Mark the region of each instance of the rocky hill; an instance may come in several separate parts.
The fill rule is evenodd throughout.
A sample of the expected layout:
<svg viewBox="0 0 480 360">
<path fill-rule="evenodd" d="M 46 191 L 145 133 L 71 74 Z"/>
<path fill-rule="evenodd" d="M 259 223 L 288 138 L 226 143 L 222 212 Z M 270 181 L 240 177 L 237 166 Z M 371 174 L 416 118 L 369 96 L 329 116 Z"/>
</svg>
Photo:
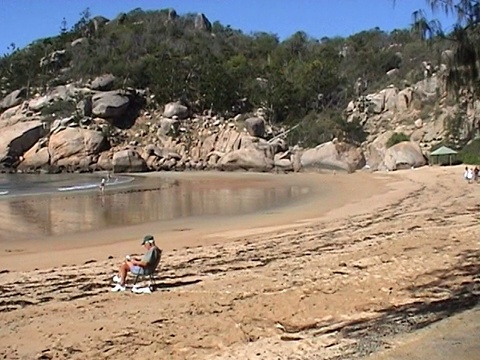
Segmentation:
<svg viewBox="0 0 480 360">
<path fill-rule="evenodd" d="M 248 36 L 217 23 L 211 24 L 204 14 L 179 16 L 172 10 L 148 13 L 137 10 L 110 21 L 105 18 L 84 16 L 72 30 L 48 41 L 43 39 L 0 59 L 4 97 L 0 102 L 0 163 L 5 171 L 81 171 L 112 170 L 116 172 L 201 169 L 272 171 L 299 171 L 303 169 L 335 169 L 353 171 L 367 166 L 371 169 L 393 169 L 424 165 L 429 150 L 439 144 L 448 144 L 460 148 L 478 136 L 480 113 L 479 101 L 465 93 L 457 100 L 446 92 L 445 79 L 449 54 L 441 42 L 435 47 L 442 55 L 434 66 L 418 47 L 420 43 L 407 32 L 398 31 L 389 35 L 376 30 L 361 33 L 346 39 L 325 39 L 319 42 L 300 33 L 281 43 L 273 35 L 263 34 Z M 126 61 L 116 64 L 101 57 L 106 47 L 111 58 L 126 56 Z M 400 134 L 408 141 L 389 147 L 394 134 Z M 247 46 L 258 47 L 248 54 L 256 67 L 248 67 Z M 165 37 L 155 42 L 152 34 L 153 30 L 162 31 Z M 27 72 L 21 65 L 26 59 L 34 62 Z M 367 64 L 360 65 L 360 56 L 367 56 Z M 51 50 L 47 56 L 39 56 L 40 51 Z M 376 47 L 380 55 L 367 52 Z M 411 50 L 414 44 L 417 48 L 416 57 Z M 209 59 L 194 56 L 207 54 Z M 179 57 L 173 64 L 171 56 Z M 376 72 L 371 69 L 380 64 Z"/>
</svg>

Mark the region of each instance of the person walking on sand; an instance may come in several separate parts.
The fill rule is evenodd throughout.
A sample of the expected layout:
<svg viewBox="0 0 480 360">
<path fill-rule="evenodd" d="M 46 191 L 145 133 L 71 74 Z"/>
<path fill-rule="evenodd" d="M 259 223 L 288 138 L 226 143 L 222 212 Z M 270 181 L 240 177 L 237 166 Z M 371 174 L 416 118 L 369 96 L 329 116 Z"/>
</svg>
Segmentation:
<svg viewBox="0 0 480 360">
<path fill-rule="evenodd" d="M 465 167 L 464 177 L 466 181 L 467 180 L 469 184 L 471 184 L 474 178 L 474 172 L 472 168 Z"/>
<path fill-rule="evenodd" d="M 476 166 L 475 167 L 473 171 L 473 180 L 476 182 L 478 182 L 480 169 L 478 168 L 480 167 Z"/>
</svg>

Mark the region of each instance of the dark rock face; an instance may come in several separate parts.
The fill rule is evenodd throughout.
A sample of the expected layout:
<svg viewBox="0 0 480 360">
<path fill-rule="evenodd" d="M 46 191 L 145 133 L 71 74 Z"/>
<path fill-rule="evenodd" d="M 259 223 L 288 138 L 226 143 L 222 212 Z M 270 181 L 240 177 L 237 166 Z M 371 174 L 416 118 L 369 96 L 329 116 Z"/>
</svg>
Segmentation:
<svg viewBox="0 0 480 360">
<path fill-rule="evenodd" d="M 45 131 L 42 123 L 38 121 L 32 121 L 28 122 L 20 122 L 11 126 L 2 129 L 0 137 L 0 162 L 10 166 L 16 163 L 21 156 L 36 143 L 44 135 Z"/>
<path fill-rule="evenodd" d="M 195 29 L 200 30 L 207 31 L 211 31 L 212 27 L 211 23 L 208 19 L 203 13 L 198 13 L 195 19 Z"/>
</svg>

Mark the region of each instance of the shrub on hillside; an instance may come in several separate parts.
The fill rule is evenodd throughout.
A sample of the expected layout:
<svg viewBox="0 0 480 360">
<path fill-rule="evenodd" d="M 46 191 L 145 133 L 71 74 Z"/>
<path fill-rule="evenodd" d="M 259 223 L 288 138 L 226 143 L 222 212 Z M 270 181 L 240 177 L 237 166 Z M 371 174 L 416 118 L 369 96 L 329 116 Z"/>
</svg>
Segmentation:
<svg viewBox="0 0 480 360">
<path fill-rule="evenodd" d="M 477 138 L 465 146 L 460 152 L 460 157 L 463 163 L 468 164 L 480 165 L 480 139 L 478 138 Z"/>
<path fill-rule="evenodd" d="M 406 134 L 402 133 L 394 133 L 388 140 L 386 144 L 387 148 L 391 147 L 394 145 L 404 141 L 409 141 L 410 139 Z"/>
<path fill-rule="evenodd" d="M 44 122 L 49 123 L 53 122 L 56 119 L 67 117 L 74 115 L 76 110 L 76 106 L 74 102 L 70 101 L 56 101 L 41 109 L 41 113 Z"/>
</svg>

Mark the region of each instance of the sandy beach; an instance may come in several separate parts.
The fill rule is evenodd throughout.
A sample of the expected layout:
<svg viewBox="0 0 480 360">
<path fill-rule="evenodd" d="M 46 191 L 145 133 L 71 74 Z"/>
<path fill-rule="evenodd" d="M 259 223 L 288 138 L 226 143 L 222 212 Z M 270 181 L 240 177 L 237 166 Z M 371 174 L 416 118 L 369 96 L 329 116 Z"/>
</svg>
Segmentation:
<svg viewBox="0 0 480 360">
<path fill-rule="evenodd" d="M 173 220 L 169 222 L 156 222 L 55 236 L 44 240 L 0 241 L 0 359 L 129 359 L 133 357 L 174 359 L 349 359 L 380 355 L 402 344 L 412 344 L 418 331 L 443 319 L 477 307 L 480 294 L 478 271 L 480 229 L 479 204 L 480 184 L 466 184 L 461 167 L 431 167 L 387 173 L 323 174 L 180 174 L 194 177 L 199 185 L 223 181 L 251 182 L 257 186 L 275 181 L 280 186 L 295 184 L 310 190 L 307 195 L 289 205 L 251 214 Z M 164 254 L 153 294 L 111 293 L 111 278 L 125 254 L 141 252 L 140 239 L 146 232 L 155 235 Z"/>
</svg>

